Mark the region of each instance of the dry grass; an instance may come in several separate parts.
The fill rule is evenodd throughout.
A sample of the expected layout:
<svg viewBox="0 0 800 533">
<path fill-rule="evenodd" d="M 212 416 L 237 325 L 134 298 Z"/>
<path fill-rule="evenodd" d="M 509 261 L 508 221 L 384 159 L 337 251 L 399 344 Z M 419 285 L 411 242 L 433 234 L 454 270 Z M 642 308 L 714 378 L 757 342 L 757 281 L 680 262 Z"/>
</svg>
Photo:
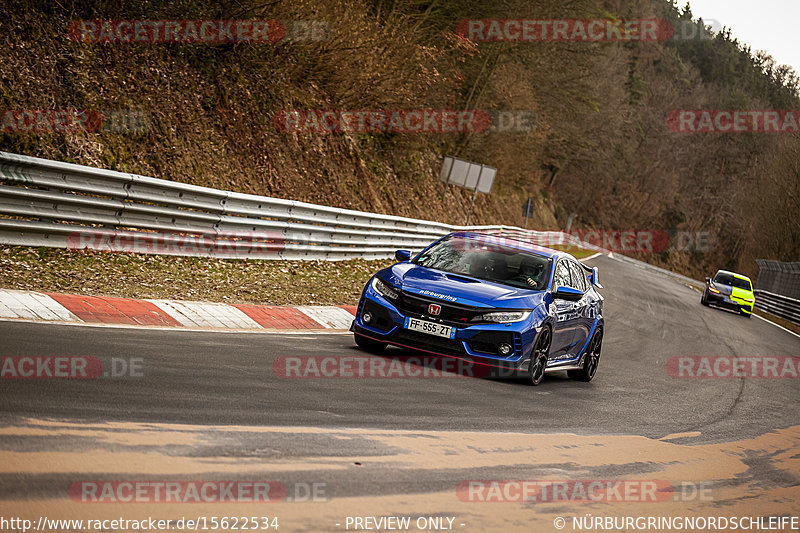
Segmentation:
<svg viewBox="0 0 800 533">
<path fill-rule="evenodd" d="M 374 272 L 389 265 L 391 261 L 370 261 L 356 260 L 337 262 L 313 261 L 265 261 L 178 257 L 125 253 L 73 251 L 58 249 L 0 246 L 0 288 L 139 298 L 164 298 L 190 300 L 275 305 L 355 305 L 365 283 Z"/>
<path fill-rule="evenodd" d="M 320 261 L 297 261 L 235 260 L 89 251 L 79 251 L 48 248 L 31 248 L 0 245 L 0 287 L 10 289 L 140 298 L 158 298 L 272 305 L 355 305 L 366 282 L 376 271 L 392 264 L 391 260 L 353 260 L 336 262 Z M 586 257 L 594 252 L 574 249 L 568 250 L 578 259 Z"/>
</svg>

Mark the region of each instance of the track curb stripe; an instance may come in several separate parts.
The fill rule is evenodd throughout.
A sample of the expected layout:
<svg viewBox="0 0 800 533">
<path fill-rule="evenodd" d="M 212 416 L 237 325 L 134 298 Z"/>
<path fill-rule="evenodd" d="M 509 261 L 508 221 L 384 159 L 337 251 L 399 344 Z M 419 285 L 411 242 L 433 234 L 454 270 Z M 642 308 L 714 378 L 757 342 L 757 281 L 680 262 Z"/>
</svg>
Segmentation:
<svg viewBox="0 0 800 533">
<path fill-rule="evenodd" d="M 81 322 L 81 319 L 60 303 L 47 294 L 28 291 L 21 291 L 0 289 L 0 317 L 39 320 L 51 320 Z"/>
<path fill-rule="evenodd" d="M 149 300 L 171 316 L 184 327 L 199 328 L 248 329 L 261 329 L 262 326 L 240 310 L 227 304 L 165 300 Z"/>
<path fill-rule="evenodd" d="M 297 309 L 319 323 L 326 329 L 348 329 L 353 320 L 353 316 L 349 311 L 339 307 L 329 306 L 320 307 L 298 306 Z"/>
<path fill-rule="evenodd" d="M 34 292 L 0 289 L 0 319 L 89 323 L 113 325 L 172 327 L 200 329 L 258 330 L 263 329 L 286 330 L 326 330 L 349 329 L 356 310 L 356 306 L 270 306 L 246 304 L 233 304 L 157 299 L 140 300 L 129 298 Z"/>
<path fill-rule="evenodd" d="M 320 324 L 299 310 L 293 307 L 269 306 L 263 306 L 243 304 L 235 304 L 234 307 L 238 309 L 260 325 L 261 327 L 271 329 L 295 329 L 299 330 L 318 329 L 322 329 Z"/>
<path fill-rule="evenodd" d="M 58 302 L 84 322 L 115 324 L 167 326 L 179 326 L 178 322 L 155 306 L 146 301 L 125 298 L 89 296 L 47 293 L 48 296 Z"/>
</svg>

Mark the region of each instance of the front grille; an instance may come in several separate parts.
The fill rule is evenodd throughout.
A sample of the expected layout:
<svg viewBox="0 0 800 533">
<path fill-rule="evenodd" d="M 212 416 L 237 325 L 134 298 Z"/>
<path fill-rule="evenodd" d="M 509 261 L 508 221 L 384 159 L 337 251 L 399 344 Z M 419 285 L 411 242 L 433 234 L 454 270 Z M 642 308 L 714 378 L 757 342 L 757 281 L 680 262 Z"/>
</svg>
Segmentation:
<svg viewBox="0 0 800 533">
<path fill-rule="evenodd" d="M 429 317 L 428 309 L 431 304 L 440 305 L 441 311 L 439 315 L 433 317 L 449 325 L 459 326 L 463 326 L 477 323 L 471 321 L 476 317 L 486 312 L 486 309 L 467 306 L 463 306 L 445 302 L 446 301 L 431 298 L 427 298 L 403 291 L 396 305 L 402 314 L 416 318 Z"/>
<path fill-rule="evenodd" d="M 716 302 L 712 302 L 719 306 L 732 310 L 739 311 L 739 309 L 743 306 L 742 304 L 738 304 L 734 302 L 729 302 L 722 300 L 720 300 Z"/>
<path fill-rule="evenodd" d="M 429 350 L 448 355 L 465 355 L 461 341 L 444 338 L 413 331 L 401 329 L 394 336 L 392 340 L 407 346 L 424 350 Z"/>
</svg>

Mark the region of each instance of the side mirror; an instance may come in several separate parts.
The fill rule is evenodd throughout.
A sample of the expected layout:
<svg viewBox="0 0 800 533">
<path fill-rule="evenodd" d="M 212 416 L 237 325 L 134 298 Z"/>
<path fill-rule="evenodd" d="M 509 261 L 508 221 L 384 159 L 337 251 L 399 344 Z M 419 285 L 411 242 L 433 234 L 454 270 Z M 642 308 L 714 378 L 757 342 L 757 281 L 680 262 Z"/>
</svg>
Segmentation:
<svg viewBox="0 0 800 533">
<path fill-rule="evenodd" d="M 581 299 L 584 295 L 584 293 L 576 289 L 569 287 L 563 286 L 559 286 L 553 293 L 553 297 L 557 299 L 561 299 L 569 301 L 577 301 Z"/>
<path fill-rule="evenodd" d="M 411 252 L 408 250 L 398 250 L 395 252 L 395 256 L 396 260 L 403 262 L 404 261 L 409 261 L 411 258 Z"/>
<path fill-rule="evenodd" d="M 710 284 L 711 282 L 711 278 L 707 277 L 705 279 L 706 284 Z"/>
<path fill-rule="evenodd" d="M 589 279 L 592 284 L 597 287 L 601 289 L 603 288 L 599 281 L 599 272 L 597 267 L 593 267 L 592 272 L 589 276 Z"/>
</svg>

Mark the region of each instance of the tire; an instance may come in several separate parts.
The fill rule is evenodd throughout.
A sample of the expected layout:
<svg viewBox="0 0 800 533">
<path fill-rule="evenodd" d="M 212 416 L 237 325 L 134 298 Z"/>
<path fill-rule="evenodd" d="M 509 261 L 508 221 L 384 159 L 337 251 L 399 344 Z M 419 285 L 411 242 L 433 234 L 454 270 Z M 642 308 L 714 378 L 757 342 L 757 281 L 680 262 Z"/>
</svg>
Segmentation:
<svg viewBox="0 0 800 533">
<path fill-rule="evenodd" d="M 703 295 L 701 298 L 701 304 L 705 306 L 709 306 L 709 304 L 706 297 L 706 293 L 704 290 Z"/>
<path fill-rule="evenodd" d="M 552 332 L 551 328 L 546 326 L 541 331 L 531 355 L 528 372 L 529 382 L 532 386 L 538 386 L 542 381 L 544 377 L 552 339 Z"/>
<path fill-rule="evenodd" d="M 594 377 L 598 368 L 602 344 L 602 338 L 603 336 L 602 329 L 597 329 L 593 335 L 585 353 L 583 367 L 578 370 L 572 370 L 568 371 L 568 376 L 577 381 L 590 382 Z"/>
<path fill-rule="evenodd" d="M 356 333 L 354 333 L 354 339 L 356 344 L 362 349 L 369 352 L 374 353 L 380 353 L 387 347 L 387 343 L 384 343 L 377 341 L 371 339 Z"/>
<path fill-rule="evenodd" d="M 748 318 L 751 318 L 752 316 L 752 312 L 748 313 L 742 310 L 740 310 L 740 314 Z"/>
</svg>

